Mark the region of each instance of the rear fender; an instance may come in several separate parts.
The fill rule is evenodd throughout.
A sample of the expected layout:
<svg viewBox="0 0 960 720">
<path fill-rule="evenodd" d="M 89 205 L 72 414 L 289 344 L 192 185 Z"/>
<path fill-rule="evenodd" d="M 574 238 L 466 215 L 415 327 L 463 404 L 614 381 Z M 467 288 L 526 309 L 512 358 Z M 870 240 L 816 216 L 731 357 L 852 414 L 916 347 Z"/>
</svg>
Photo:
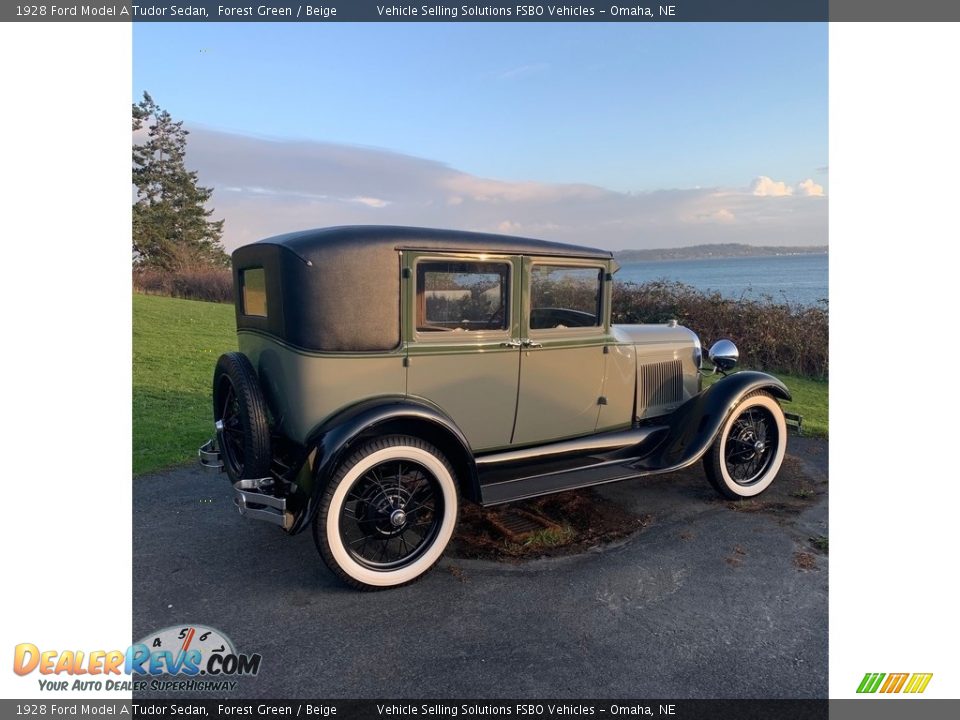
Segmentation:
<svg viewBox="0 0 960 720">
<path fill-rule="evenodd" d="M 397 396 L 371 399 L 351 407 L 326 420 L 311 433 L 307 445 L 309 451 L 316 450 L 311 491 L 303 510 L 296 519 L 289 534 L 295 534 L 305 529 L 316 515 L 327 484 L 339 466 L 360 443 L 369 438 L 394 434 L 406 434 L 420 438 L 438 447 L 445 455 L 455 470 L 462 497 L 479 503 L 480 494 L 478 477 L 472 451 L 466 438 L 449 417 L 433 404 L 420 398 Z"/>
<path fill-rule="evenodd" d="M 792 397 L 784 384 L 774 376 L 755 371 L 740 371 L 723 378 L 679 407 L 670 417 L 668 434 L 650 454 L 633 465 L 638 469 L 654 472 L 679 469 L 691 465 L 702 457 L 713 443 L 730 414 L 746 395 L 759 390 L 766 391 L 780 400 L 791 401 Z"/>
</svg>

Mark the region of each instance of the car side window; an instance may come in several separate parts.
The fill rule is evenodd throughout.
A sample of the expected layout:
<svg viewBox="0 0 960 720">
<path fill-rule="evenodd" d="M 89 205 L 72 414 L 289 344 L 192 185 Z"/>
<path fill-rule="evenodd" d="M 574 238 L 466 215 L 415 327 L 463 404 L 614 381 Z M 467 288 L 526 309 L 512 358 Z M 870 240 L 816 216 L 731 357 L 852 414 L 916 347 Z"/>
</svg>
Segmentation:
<svg viewBox="0 0 960 720">
<path fill-rule="evenodd" d="M 416 328 L 419 333 L 498 331 L 507 329 L 510 315 L 509 300 L 510 265 L 506 262 L 448 261 L 427 260 L 417 263 Z"/>
<path fill-rule="evenodd" d="M 603 270 L 596 267 L 583 267 L 536 264 L 531 268 L 531 297 L 529 326 L 531 330 L 584 327 L 598 327 L 601 323 L 601 305 Z"/>
</svg>

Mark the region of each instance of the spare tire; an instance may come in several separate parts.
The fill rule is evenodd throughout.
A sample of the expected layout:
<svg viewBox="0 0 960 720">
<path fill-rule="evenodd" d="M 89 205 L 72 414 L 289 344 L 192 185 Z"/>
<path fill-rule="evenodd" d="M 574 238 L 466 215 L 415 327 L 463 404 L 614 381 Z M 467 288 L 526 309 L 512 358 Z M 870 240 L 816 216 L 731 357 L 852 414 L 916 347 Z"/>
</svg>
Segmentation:
<svg viewBox="0 0 960 720">
<path fill-rule="evenodd" d="M 266 403 L 254 369 L 248 358 L 240 352 L 229 352 L 220 356 L 216 366 L 213 382 L 213 408 L 214 420 L 218 424 L 218 443 L 224 466 L 232 481 L 268 477 L 271 464 L 270 431 Z"/>
</svg>

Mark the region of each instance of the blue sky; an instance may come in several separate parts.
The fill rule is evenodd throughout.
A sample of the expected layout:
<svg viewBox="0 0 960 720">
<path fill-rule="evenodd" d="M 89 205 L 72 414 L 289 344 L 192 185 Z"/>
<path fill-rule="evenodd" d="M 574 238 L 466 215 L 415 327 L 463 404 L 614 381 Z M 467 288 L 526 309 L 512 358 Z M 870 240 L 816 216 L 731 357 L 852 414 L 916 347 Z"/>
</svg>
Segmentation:
<svg viewBox="0 0 960 720">
<path fill-rule="evenodd" d="M 756 187 L 785 187 L 779 196 L 804 194 L 801 183 L 823 196 L 827 186 L 827 26 L 794 24 L 507 23 L 161 24 L 143 23 L 134 25 L 134 100 L 146 89 L 177 118 L 215 133 L 273 140 L 305 141 L 364 150 L 374 149 L 439 164 L 487 182 L 591 185 L 621 195 L 704 188 L 738 188 L 757 196 Z M 548 231 L 556 224 L 540 210 L 539 222 L 512 220 L 506 212 L 460 223 L 520 231 L 521 226 Z M 229 169 L 220 162 L 217 177 L 206 182 L 241 194 L 252 187 L 232 182 Z M 332 179 L 319 188 L 256 188 L 338 198 Z M 694 213 L 730 225 L 734 209 L 713 207 Z M 366 207 L 397 213 L 400 200 L 376 195 Z M 825 201 L 822 238 L 798 239 L 802 244 L 825 244 Z M 365 154 L 373 185 L 378 161 Z"/>
</svg>

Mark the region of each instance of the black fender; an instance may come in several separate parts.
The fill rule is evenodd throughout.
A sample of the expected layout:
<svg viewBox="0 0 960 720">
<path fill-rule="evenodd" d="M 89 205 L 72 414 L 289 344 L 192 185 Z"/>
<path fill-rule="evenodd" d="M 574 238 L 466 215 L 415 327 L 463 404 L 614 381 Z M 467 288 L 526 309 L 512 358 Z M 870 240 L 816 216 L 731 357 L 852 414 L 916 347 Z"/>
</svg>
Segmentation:
<svg viewBox="0 0 960 720">
<path fill-rule="evenodd" d="M 679 407 L 670 417 L 667 435 L 649 454 L 633 465 L 638 469 L 651 472 L 662 472 L 676 470 L 691 465 L 702 457 L 713 443 L 730 414 L 745 395 L 758 390 L 766 391 L 778 399 L 791 401 L 792 397 L 786 386 L 778 379 L 765 373 L 754 371 L 740 371 L 723 378 Z"/>
<path fill-rule="evenodd" d="M 456 424 L 437 406 L 422 398 L 406 396 L 389 396 L 370 399 L 349 407 L 326 420 L 311 433 L 306 446 L 309 452 L 316 450 L 312 489 L 303 509 L 297 516 L 289 533 L 294 534 L 306 529 L 318 511 L 321 498 L 327 484 L 339 465 L 360 442 L 370 437 L 397 433 L 419 437 L 438 447 L 454 467 L 462 496 L 475 502 L 480 500 L 479 480 L 473 454 L 468 441 Z"/>
</svg>

